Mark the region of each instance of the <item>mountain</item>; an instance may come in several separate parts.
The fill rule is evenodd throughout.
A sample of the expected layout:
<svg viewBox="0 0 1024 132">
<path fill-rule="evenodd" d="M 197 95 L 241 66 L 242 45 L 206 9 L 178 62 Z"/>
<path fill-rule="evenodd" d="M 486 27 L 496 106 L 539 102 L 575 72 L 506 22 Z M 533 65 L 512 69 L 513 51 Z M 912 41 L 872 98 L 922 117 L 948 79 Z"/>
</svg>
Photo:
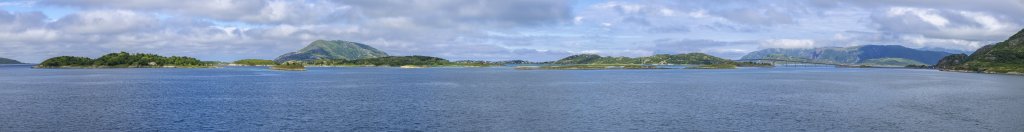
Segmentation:
<svg viewBox="0 0 1024 132">
<path fill-rule="evenodd" d="M 768 49 L 752 52 L 742 57 L 742 59 L 780 59 L 808 61 L 826 63 L 851 64 L 867 64 L 867 62 L 875 63 L 879 61 L 903 61 L 900 63 L 915 63 L 934 64 L 944 57 L 953 53 L 933 51 L 926 51 L 904 47 L 897 45 L 863 45 L 865 46 L 843 47 L 831 47 L 807 49 L 780 49 L 778 48 Z"/>
<path fill-rule="evenodd" d="M 333 40 L 329 41 L 323 40 L 318 40 L 313 42 L 304 48 L 298 51 L 285 54 L 278 57 L 273 61 L 280 63 L 293 60 L 304 61 L 309 61 L 321 59 L 339 59 L 352 60 L 383 57 L 389 56 L 388 54 L 375 48 L 364 44 L 353 42 L 338 40 Z"/>
<path fill-rule="evenodd" d="M 902 58 L 879 58 L 877 59 L 872 59 L 866 60 L 858 64 L 864 65 L 879 66 L 891 66 L 902 67 L 910 65 L 929 65 L 918 61 Z"/>
<path fill-rule="evenodd" d="M 1005 41 L 990 45 L 984 46 L 968 56 L 964 54 L 951 55 L 944 58 L 936 64 L 936 67 L 942 70 L 950 70 L 969 71 L 991 73 L 1015 73 L 1017 74 L 1024 73 L 1024 29 L 1009 38 Z"/>
<path fill-rule="evenodd" d="M 652 56 L 632 58 L 628 57 L 604 57 L 594 54 L 580 54 L 567 57 L 554 62 L 556 64 L 730 64 L 735 63 L 730 60 L 720 58 L 702 53 L 690 53 L 686 54 L 678 54 L 674 55 L 662 54 Z"/>
<path fill-rule="evenodd" d="M 5 58 L 0 58 L 0 64 L 22 64 L 22 63 L 16 60 Z"/>
<path fill-rule="evenodd" d="M 918 50 L 931 51 L 945 52 L 949 53 L 958 54 L 972 54 L 973 52 L 974 51 L 965 50 L 953 49 L 934 47 L 925 47 L 923 48 L 918 48 Z"/>
</svg>

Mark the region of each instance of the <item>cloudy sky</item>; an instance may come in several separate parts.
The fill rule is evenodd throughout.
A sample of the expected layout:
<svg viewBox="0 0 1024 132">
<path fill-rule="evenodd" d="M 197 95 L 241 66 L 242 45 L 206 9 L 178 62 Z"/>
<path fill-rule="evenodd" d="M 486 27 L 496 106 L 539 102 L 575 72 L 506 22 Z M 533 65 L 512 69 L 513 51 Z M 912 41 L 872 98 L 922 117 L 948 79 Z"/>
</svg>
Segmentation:
<svg viewBox="0 0 1024 132">
<path fill-rule="evenodd" d="M 550 61 L 573 54 L 594 53 L 610 56 L 638 56 L 698 52 L 734 59 L 752 51 L 768 48 L 802 48 L 877 44 L 882 45 L 902 45 L 914 48 L 935 48 L 970 50 L 1005 39 L 1024 27 L 1024 0 L 768 0 L 758 1 L 736 0 L 470 0 L 216 0 L 4 0 L 0 2 L 0 56 L 28 62 L 39 62 L 50 57 L 65 55 L 95 57 L 111 52 L 125 51 L 196 57 L 205 60 L 229 61 L 247 58 L 272 59 L 282 54 L 297 50 L 316 39 L 356 41 L 370 45 L 394 55 L 426 55 L 458 60 L 517 60 Z"/>
</svg>

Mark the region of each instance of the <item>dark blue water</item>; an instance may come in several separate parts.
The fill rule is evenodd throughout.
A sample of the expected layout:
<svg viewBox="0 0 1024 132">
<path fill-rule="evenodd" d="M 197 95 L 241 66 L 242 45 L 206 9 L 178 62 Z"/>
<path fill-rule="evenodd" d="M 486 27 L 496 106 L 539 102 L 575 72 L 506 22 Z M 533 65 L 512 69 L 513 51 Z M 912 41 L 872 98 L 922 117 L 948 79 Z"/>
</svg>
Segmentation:
<svg viewBox="0 0 1024 132">
<path fill-rule="evenodd" d="M 572 71 L 514 70 L 510 68 L 439 68 L 417 69 L 379 68 L 311 68 L 304 72 L 271 71 L 258 67 L 232 67 L 213 69 L 31 69 L 24 65 L 12 66 L 0 66 L 0 131 L 313 131 L 688 131 L 692 130 L 715 131 L 1024 131 L 1024 76 L 958 73 L 923 70 L 895 69 L 777 68 L 757 68 L 730 70 L 590 70 Z"/>
</svg>

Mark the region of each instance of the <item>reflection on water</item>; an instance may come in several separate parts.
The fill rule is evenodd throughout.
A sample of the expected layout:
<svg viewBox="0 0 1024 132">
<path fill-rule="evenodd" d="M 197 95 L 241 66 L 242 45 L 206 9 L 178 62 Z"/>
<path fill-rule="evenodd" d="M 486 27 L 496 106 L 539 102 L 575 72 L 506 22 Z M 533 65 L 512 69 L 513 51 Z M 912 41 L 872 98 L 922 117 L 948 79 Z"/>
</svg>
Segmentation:
<svg viewBox="0 0 1024 132">
<path fill-rule="evenodd" d="M 721 131 L 821 131 L 825 130 L 858 131 L 1023 131 L 1024 125 L 1024 77 L 1018 76 L 942 72 L 927 70 L 889 69 L 844 69 L 813 67 L 783 68 L 748 68 L 733 70 L 557 70 L 553 71 L 533 70 L 521 71 L 510 68 L 439 68 L 417 69 L 378 68 L 310 68 L 305 72 L 280 72 L 258 67 L 232 67 L 212 69 L 30 69 L 26 66 L 0 65 L 0 131 L 150 131 L 154 130 L 187 131 L 231 130 L 236 131 L 404 131 L 408 130 L 435 131 L 677 131 L 698 130 Z"/>
</svg>

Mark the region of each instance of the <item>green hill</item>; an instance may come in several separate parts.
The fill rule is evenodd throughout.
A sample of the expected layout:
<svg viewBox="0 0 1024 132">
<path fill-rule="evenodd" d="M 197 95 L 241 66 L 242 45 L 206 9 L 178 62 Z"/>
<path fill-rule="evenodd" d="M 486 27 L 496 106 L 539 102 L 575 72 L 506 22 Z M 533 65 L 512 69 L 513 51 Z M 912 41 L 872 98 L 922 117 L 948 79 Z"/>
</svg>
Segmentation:
<svg viewBox="0 0 1024 132">
<path fill-rule="evenodd" d="M 384 57 L 388 56 L 388 54 L 375 48 L 364 44 L 353 42 L 338 40 L 327 41 L 325 40 L 318 40 L 313 42 L 304 48 L 298 51 L 285 54 L 278 57 L 273 61 L 280 63 L 288 61 L 308 61 L 324 59 L 340 59 L 351 60 L 373 58 Z"/>
<path fill-rule="evenodd" d="M 926 64 L 936 64 L 942 57 L 952 54 L 944 52 L 918 50 L 896 45 L 863 45 L 865 46 L 843 47 L 831 47 L 807 49 L 766 49 L 749 53 L 741 59 L 779 59 L 805 61 L 824 63 L 847 64 L 868 64 L 877 63 L 877 61 L 870 61 L 876 59 L 884 59 L 889 58 L 888 61 L 894 61 L 890 58 L 900 58 L 914 61 Z"/>
<path fill-rule="evenodd" d="M 5 58 L 0 58 L 0 64 L 22 64 L 22 63 L 16 60 Z"/>
<path fill-rule="evenodd" d="M 1024 30 L 1022 30 L 1017 33 L 1006 40 L 995 44 L 982 47 L 969 56 L 962 54 L 948 56 L 935 65 L 936 67 L 945 70 L 953 70 L 968 71 L 992 73 L 1024 73 Z"/>
</svg>

